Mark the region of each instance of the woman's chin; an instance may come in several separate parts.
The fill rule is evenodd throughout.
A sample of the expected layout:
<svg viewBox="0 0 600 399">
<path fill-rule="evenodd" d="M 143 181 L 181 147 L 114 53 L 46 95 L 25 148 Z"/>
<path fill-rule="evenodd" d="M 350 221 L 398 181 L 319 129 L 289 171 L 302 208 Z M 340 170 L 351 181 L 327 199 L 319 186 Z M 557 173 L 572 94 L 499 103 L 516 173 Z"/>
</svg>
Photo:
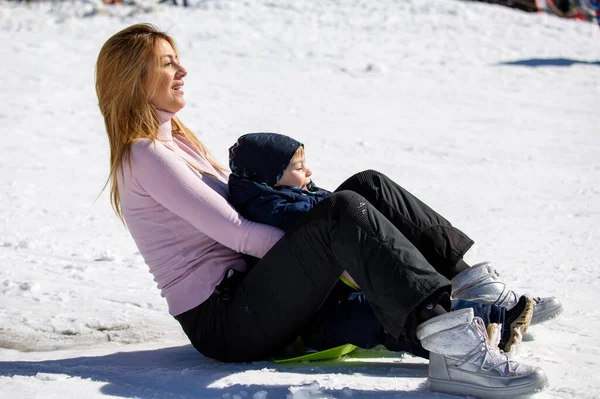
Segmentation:
<svg viewBox="0 0 600 399">
<path fill-rule="evenodd" d="M 180 104 L 175 105 L 171 107 L 170 108 L 169 112 L 176 113 L 178 112 L 185 107 L 185 102 L 181 102 Z"/>
</svg>

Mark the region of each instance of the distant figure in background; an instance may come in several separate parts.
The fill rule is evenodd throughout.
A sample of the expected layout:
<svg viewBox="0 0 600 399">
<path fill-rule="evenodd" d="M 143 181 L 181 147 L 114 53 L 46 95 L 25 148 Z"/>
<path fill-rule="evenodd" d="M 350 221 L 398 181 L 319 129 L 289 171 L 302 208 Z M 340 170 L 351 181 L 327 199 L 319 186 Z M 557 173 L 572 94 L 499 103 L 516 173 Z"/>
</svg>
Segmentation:
<svg viewBox="0 0 600 399">
<path fill-rule="evenodd" d="M 512 8 L 516 8 L 524 11 L 531 12 L 535 12 L 539 11 L 539 6 L 537 2 L 541 0 L 473 0 L 475 1 L 484 2 L 493 4 L 497 4 Z"/>
<path fill-rule="evenodd" d="M 564 18 L 576 19 L 584 21 L 596 21 L 600 26 L 600 0 L 540 0 L 545 10 L 557 16 Z"/>
<path fill-rule="evenodd" d="M 166 3 L 170 1 L 172 5 L 178 5 L 178 4 L 177 0 L 159 0 L 159 4 L 161 4 Z M 184 7 L 188 7 L 189 6 L 188 1 L 189 0 L 182 0 L 182 4 Z"/>
<path fill-rule="evenodd" d="M 598 24 L 600 28 L 600 0 L 589 0 L 591 4 L 594 9 L 596 22 L 598 23 Z"/>
<path fill-rule="evenodd" d="M 530 12 L 541 12 L 545 11 L 554 15 L 564 18 L 577 19 L 585 21 L 589 21 L 596 20 L 600 27 L 600 0 L 473 0 L 476 1 L 497 4 Z"/>
</svg>

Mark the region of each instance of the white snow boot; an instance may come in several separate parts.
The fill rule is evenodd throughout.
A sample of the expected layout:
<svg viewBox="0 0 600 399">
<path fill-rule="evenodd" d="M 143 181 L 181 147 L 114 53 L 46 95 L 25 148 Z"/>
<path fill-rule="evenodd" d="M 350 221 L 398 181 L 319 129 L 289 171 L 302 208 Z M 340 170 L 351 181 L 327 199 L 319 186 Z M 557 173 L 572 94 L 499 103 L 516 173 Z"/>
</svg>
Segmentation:
<svg viewBox="0 0 600 399">
<path fill-rule="evenodd" d="M 513 291 L 507 288 L 490 262 L 483 262 L 473 266 L 466 270 L 460 273 L 452 279 L 452 298 L 478 302 L 484 302 L 506 307 L 508 309 L 512 308 L 518 301 L 520 296 Z M 533 297 L 534 305 L 534 309 L 530 324 L 537 324 L 555 317 L 561 313 L 563 309 L 561 303 L 554 297 L 545 297 L 547 298 Z"/>
<path fill-rule="evenodd" d="M 546 375 L 540 368 L 528 366 L 509 360 L 505 354 L 489 342 L 486 328 L 482 319 L 474 316 L 473 309 L 467 308 L 435 317 L 419 325 L 416 334 L 423 347 L 430 352 L 429 367 L 429 385 L 431 390 L 458 395 L 482 398 L 520 398 L 529 396 L 545 388 L 548 384 Z"/>
</svg>

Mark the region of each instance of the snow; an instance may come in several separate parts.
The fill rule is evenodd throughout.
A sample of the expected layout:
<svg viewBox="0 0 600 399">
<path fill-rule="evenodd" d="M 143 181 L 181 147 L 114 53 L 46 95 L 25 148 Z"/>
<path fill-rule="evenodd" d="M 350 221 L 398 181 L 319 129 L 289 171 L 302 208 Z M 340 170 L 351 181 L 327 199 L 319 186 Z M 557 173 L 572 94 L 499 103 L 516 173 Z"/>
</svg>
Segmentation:
<svg viewBox="0 0 600 399">
<path fill-rule="evenodd" d="M 304 141 L 316 183 L 332 189 L 352 173 L 369 167 L 386 173 L 439 211 L 477 242 L 465 259 L 471 263 L 491 259 L 510 286 L 522 293 L 559 296 L 566 310 L 559 318 L 532 328 L 512 358 L 544 368 L 552 385 L 537 398 L 600 398 L 600 362 L 598 290 L 600 283 L 600 145 L 598 103 L 600 92 L 599 30 L 596 25 L 487 4 L 452 0 L 328 0 L 196 0 L 189 9 L 143 2 L 143 6 L 112 7 L 90 2 L 0 3 L 1 86 L 0 221 L 0 393 L 3 398 L 94 398 L 98 397 L 263 399 L 270 398 L 451 398 L 426 390 L 427 364 L 421 359 L 382 352 L 384 359 L 369 359 L 369 353 L 359 352 L 342 362 L 224 364 L 202 357 L 190 345 L 168 310 L 130 236 L 110 208 L 107 191 L 101 192 L 108 173 L 108 147 L 94 89 L 94 65 L 100 47 L 109 36 L 132 23 L 152 22 L 176 37 L 186 69 L 186 107 L 179 116 L 206 143 L 220 162 L 226 164 L 227 149 L 243 132 L 278 131 Z"/>
</svg>

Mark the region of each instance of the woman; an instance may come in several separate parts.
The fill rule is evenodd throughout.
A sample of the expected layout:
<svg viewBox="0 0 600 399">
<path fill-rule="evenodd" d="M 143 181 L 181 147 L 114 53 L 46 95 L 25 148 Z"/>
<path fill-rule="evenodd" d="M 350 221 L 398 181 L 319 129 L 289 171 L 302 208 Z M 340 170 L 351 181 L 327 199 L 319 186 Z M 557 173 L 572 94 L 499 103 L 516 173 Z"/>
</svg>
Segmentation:
<svg viewBox="0 0 600 399">
<path fill-rule="evenodd" d="M 96 88 L 109 139 L 111 155 L 110 171 L 111 199 L 115 211 L 124 220 L 173 314 L 197 350 L 206 356 L 224 361 L 250 361 L 268 358 L 295 339 L 328 296 L 344 270 L 360 285 L 382 327 L 393 340 L 419 342 L 430 354 L 430 385 L 433 390 L 484 397 L 522 396 L 543 388 L 548 382 L 542 370 L 509 361 L 503 353 L 489 345 L 484 325 L 471 309 L 449 312 L 451 279 L 459 279 L 465 295 L 478 291 L 482 283 L 509 293 L 488 267 L 469 268 L 461 259 L 473 242 L 429 207 L 384 176 L 371 170 L 349 178 L 336 192 L 313 208 L 297 226 L 284 235 L 279 229 L 245 220 L 227 202 L 227 172 L 216 163 L 202 144 L 174 115 L 185 106 L 183 91 L 186 69 L 181 65 L 173 39 L 150 25 L 136 24 L 112 36 L 101 49 L 96 66 Z"/>
</svg>

